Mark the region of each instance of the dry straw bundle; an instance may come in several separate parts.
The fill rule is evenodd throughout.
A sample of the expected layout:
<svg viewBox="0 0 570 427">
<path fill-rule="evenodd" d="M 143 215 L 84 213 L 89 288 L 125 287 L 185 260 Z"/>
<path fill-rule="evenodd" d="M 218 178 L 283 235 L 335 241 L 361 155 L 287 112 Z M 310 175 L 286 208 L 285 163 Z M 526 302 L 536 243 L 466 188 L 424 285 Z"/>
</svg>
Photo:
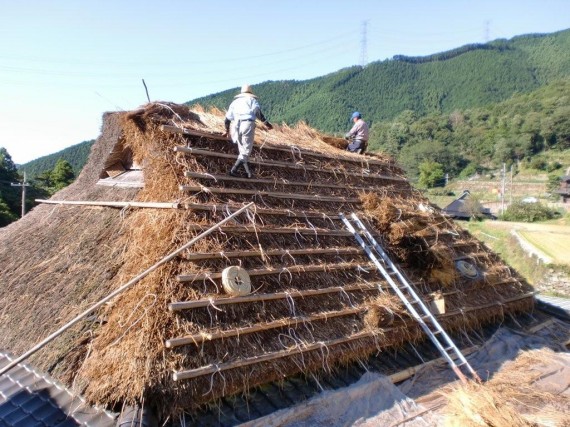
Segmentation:
<svg viewBox="0 0 570 427">
<path fill-rule="evenodd" d="M 444 395 L 448 403 L 444 409 L 445 417 L 445 426 L 454 427 L 486 426 L 491 427 L 532 426 L 570 426 L 570 403 L 567 397 L 560 393 L 564 389 L 555 391 L 552 387 L 546 387 L 542 384 L 536 383 L 545 376 L 552 375 L 552 366 L 556 365 L 554 353 L 550 350 L 543 349 L 524 352 L 514 360 L 508 363 L 492 378 L 484 384 L 471 383 L 454 389 Z"/>
</svg>

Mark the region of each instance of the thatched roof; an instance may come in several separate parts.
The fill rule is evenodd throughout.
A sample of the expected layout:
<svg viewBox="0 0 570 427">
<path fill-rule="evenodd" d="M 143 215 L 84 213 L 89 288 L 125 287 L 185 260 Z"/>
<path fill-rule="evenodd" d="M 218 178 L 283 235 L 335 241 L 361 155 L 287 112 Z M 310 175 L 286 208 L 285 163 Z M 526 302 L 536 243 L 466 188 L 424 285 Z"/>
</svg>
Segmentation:
<svg viewBox="0 0 570 427">
<path fill-rule="evenodd" d="M 35 361 L 65 382 L 71 383 L 91 401 L 108 406 L 149 402 L 160 415 L 173 415 L 299 372 L 323 372 L 381 350 L 425 337 L 395 297 L 378 289 L 388 288 L 342 223 L 337 213 L 359 212 L 426 301 L 438 300 L 440 322 L 448 329 L 472 328 L 502 319 L 505 314 L 531 310 L 533 303 L 529 285 L 477 240 L 451 222 L 409 185 L 401 170 L 386 156 L 357 156 L 335 147 L 331 140 L 303 124 L 266 131 L 258 129 L 250 163 L 256 176 L 254 180 L 226 175 L 236 156 L 236 147 L 222 138 L 223 113 L 154 102 L 134 112 L 106 114 L 102 134 L 93 148 L 88 165 L 74 184 L 53 197 L 58 200 L 177 202 L 181 209 L 126 209 L 99 207 L 41 205 L 0 234 L 2 332 L 0 346 L 19 354 L 90 305 L 246 203 L 254 200 L 255 208 L 195 244 L 190 249 L 145 277 L 97 314 L 98 322 L 82 322 L 47 348 Z M 143 165 L 144 189 L 107 187 L 95 184 L 120 161 L 127 170 L 130 164 Z M 252 281 L 252 294 L 244 297 L 227 296 L 221 283 L 222 270 L 236 264 L 248 270 Z"/>
</svg>

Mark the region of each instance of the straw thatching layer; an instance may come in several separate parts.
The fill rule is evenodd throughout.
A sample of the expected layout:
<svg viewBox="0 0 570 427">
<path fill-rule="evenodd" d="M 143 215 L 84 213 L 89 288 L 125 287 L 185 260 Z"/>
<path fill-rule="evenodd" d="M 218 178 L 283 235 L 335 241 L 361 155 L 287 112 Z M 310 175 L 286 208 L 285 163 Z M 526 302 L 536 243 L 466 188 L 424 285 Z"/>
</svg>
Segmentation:
<svg viewBox="0 0 570 427">
<path fill-rule="evenodd" d="M 1 343 L 20 352 L 46 333 L 38 332 L 27 340 L 21 338 L 25 329 L 43 325 L 50 331 L 78 312 L 78 302 L 85 306 L 118 287 L 252 199 L 256 206 L 140 281 L 96 314 L 101 323 L 83 323 L 65 337 L 65 344 L 50 348 L 51 370 L 83 392 L 90 401 L 106 405 L 150 403 L 161 416 L 173 415 L 266 382 L 280 380 L 294 373 L 327 371 L 355 360 L 363 360 L 374 352 L 424 338 L 420 329 L 390 292 L 386 281 L 377 272 L 338 218 L 338 212 L 359 212 L 426 301 L 444 298 L 446 311 L 439 316 L 448 329 L 472 328 L 533 307 L 528 285 L 482 245 L 446 219 L 408 184 L 401 171 L 387 156 L 357 156 L 333 147 L 325 137 L 302 123 L 295 127 L 281 126 L 271 132 L 258 129 L 251 163 L 256 179 L 228 179 L 227 172 L 236 159 L 236 146 L 218 136 L 223 132 L 223 114 L 166 103 L 152 103 L 134 112 L 109 115 L 86 170 L 76 184 L 55 196 L 71 199 L 130 200 L 179 203 L 189 209 L 170 210 L 142 209 L 125 213 L 108 208 L 54 207 L 41 206 L 0 238 L 20 239 L 21 245 L 15 253 L 0 252 L 0 260 L 6 260 L 10 274 L 1 273 L 8 284 L 1 297 L 5 321 L 22 318 L 22 313 L 39 312 L 20 330 L 13 329 Z M 118 143 L 144 168 L 145 186 L 142 190 L 100 190 L 83 176 L 100 176 L 105 155 Z M 240 266 L 250 272 L 253 300 L 231 302 L 222 285 L 220 274 L 227 266 Z M 478 274 L 467 278 L 456 269 L 457 259 L 468 260 Z M 211 137 L 164 131 L 162 125 L 208 132 Z M 38 310 L 38 299 L 47 288 L 59 296 L 45 300 L 46 308 Z M 192 302 L 198 304 L 181 311 L 169 311 L 169 303 Z M 10 308 L 18 289 L 27 286 L 17 309 Z M 186 343 L 168 349 L 165 342 L 184 338 Z M 24 250 L 34 254 L 26 263 L 19 260 Z M 197 150 L 192 154 L 174 151 L 175 147 Z M 173 372 L 191 377 L 174 381 Z M 43 230 L 31 223 L 55 224 Z M 46 316 L 48 310 L 58 318 L 56 322 Z M 47 245 L 54 248 L 45 259 Z"/>
</svg>

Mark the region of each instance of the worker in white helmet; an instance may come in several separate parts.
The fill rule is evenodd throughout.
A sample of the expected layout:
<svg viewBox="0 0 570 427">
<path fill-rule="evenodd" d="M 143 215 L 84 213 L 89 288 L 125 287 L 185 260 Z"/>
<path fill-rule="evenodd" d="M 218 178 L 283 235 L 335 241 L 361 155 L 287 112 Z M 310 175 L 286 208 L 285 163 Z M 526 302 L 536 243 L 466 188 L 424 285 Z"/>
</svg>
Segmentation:
<svg viewBox="0 0 570 427">
<path fill-rule="evenodd" d="M 250 85 L 246 84 L 241 87 L 241 93 L 237 95 L 230 105 L 225 117 L 225 131 L 224 136 L 231 135 L 232 141 L 238 145 L 239 153 L 238 159 L 229 172 L 230 175 L 235 176 L 240 165 L 243 165 L 247 177 L 251 178 L 252 174 L 249 168 L 248 159 L 253 146 L 256 123 L 256 119 L 260 119 L 269 131 L 274 128 L 264 116 L 262 112 L 257 98 L 253 93 Z M 230 131 L 230 123 L 232 125 Z"/>
</svg>

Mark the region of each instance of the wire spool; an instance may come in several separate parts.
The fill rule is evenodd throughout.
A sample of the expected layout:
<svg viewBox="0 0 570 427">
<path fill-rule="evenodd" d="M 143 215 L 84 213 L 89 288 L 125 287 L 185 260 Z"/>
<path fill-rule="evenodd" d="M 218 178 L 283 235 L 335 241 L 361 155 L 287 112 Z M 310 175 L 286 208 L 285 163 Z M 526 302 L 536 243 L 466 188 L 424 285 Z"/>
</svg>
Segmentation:
<svg viewBox="0 0 570 427">
<path fill-rule="evenodd" d="M 457 269 L 461 275 L 468 278 L 473 279 L 477 278 L 479 276 L 479 272 L 476 266 L 471 263 L 464 260 L 459 260 L 455 262 L 455 265 Z"/>
<path fill-rule="evenodd" d="M 251 294 L 251 280 L 246 270 L 238 266 L 231 266 L 226 268 L 222 272 L 222 283 L 224 291 L 228 294 L 234 296 L 241 296 Z"/>
</svg>

